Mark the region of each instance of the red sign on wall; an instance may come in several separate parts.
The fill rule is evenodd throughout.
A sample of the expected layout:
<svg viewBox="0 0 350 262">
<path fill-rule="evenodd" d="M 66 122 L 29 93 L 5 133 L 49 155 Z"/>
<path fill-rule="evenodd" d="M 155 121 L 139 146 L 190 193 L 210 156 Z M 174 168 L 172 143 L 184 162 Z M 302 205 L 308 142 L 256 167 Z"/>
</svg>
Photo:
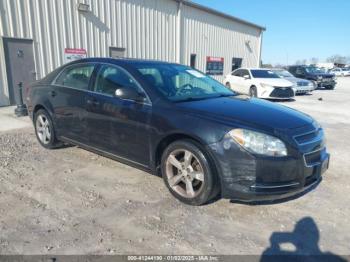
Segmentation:
<svg viewBox="0 0 350 262">
<path fill-rule="evenodd" d="M 71 62 L 73 61 L 82 59 L 87 57 L 87 51 L 85 49 L 77 48 L 65 48 L 64 52 L 65 60 L 66 63 Z"/>
<path fill-rule="evenodd" d="M 219 62 L 224 63 L 224 58 L 220 57 L 214 57 L 208 56 L 207 58 L 207 62 Z"/>
<path fill-rule="evenodd" d="M 206 74 L 211 75 L 223 75 L 224 63 L 224 58 L 220 57 L 215 57 L 207 56 L 207 63 L 206 70 Z"/>
</svg>

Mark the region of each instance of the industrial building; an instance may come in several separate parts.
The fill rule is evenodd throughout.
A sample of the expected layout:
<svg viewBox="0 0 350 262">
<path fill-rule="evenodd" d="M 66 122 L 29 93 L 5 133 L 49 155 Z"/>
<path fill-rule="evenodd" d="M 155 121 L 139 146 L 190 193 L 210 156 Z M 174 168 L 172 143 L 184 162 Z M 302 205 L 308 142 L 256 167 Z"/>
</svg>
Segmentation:
<svg viewBox="0 0 350 262">
<path fill-rule="evenodd" d="M 57 0 L 53 1 L 45 0 L 0 0 L 0 106 L 15 104 L 18 100 L 18 85 L 21 81 L 25 85 L 34 80 L 41 78 L 54 69 L 70 61 L 86 57 L 122 57 L 163 60 L 190 65 L 222 81 L 224 75 L 241 66 L 248 67 L 259 67 L 261 56 L 263 27 L 185 0 Z"/>
</svg>

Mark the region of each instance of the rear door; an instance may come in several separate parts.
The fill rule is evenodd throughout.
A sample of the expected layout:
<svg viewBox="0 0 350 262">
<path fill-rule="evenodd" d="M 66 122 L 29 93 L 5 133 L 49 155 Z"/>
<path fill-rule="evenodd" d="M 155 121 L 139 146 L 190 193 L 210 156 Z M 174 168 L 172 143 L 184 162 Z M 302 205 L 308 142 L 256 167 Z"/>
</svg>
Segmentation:
<svg viewBox="0 0 350 262">
<path fill-rule="evenodd" d="M 49 98 L 54 110 L 56 127 L 59 135 L 82 143 L 88 143 L 87 128 L 87 110 L 86 101 L 93 72 L 95 68 L 95 64 L 89 64 L 85 63 L 83 64 L 78 64 L 65 68 L 54 82 L 53 88 L 49 92 Z"/>
<path fill-rule="evenodd" d="M 128 159 L 144 166 L 148 168 L 150 159 L 149 148 L 150 144 L 149 125 L 152 111 L 152 107 L 149 101 L 142 103 L 121 99 L 115 96 L 115 92 L 120 88 L 132 88 L 136 89 L 140 92 L 144 92 L 140 86 L 132 76 L 124 69 L 115 65 L 101 65 L 96 76 L 93 87 L 93 92 L 90 93 L 87 99 L 88 109 L 88 124 L 89 140 L 91 145 L 96 148 L 115 155 L 119 157 Z"/>
</svg>

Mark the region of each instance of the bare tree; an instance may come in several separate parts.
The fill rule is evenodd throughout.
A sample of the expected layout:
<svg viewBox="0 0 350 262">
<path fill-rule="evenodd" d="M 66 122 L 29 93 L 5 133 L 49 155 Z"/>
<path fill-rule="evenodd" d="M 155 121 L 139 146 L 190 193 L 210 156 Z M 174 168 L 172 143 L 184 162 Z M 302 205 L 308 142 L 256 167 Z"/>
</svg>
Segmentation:
<svg viewBox="0 0 350 262">
<path fill-rule="evenodd" d="M 327 62 L 333 63 L 346 64 L 347 60 L 348 59 L 344 56 L 338 55 L 332 55 L 331 57 L 327 58 Z"/>
</svg>

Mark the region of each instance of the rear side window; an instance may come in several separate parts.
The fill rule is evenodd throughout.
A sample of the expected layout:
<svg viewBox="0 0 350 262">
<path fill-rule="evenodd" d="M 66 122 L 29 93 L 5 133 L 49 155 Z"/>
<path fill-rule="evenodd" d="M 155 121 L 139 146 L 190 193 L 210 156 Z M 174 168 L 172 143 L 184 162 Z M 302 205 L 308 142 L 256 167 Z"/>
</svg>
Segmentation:
<svg viewBox="0 0 350 262">
<path fill-rule="evenodd" d="M 91 76 L 94 70 L 94 65 L 78 65 L 80 66 L 76 66 L 70 67 L 64 70 L 58 78 L 55 83 L 58 85 L 74 88 L 84 90 L 88 90 Z"/>
<path fill-rule="evenodd" d="M 120 68 L 112 66 L 104 65 L 99 71 L 95 84 L 94 91 L 100 93 L 110 95 L 114 95 L 117 89 L 124 88 L 132 88 L 136 90 L 141 92 L 140 88 L 134 79 L 130 75 Z"/>
</svg>

